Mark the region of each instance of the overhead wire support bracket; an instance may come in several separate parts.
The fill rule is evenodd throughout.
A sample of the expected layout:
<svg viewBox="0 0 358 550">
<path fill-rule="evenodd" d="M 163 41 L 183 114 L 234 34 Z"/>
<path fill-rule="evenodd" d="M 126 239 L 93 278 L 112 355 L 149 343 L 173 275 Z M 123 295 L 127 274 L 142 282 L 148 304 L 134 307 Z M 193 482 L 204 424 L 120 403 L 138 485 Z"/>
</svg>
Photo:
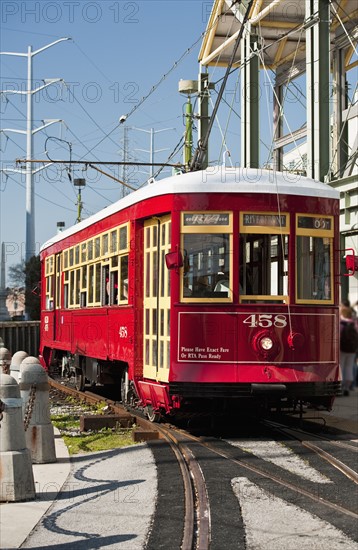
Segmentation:
<svg viewBox="0 0 358 550">
<path fill-rule="evenodd" d="M 120 179 L 100 169 L 97 165 L 104 165 L 127 166 L 150 166 L 163 168 L 167 166 L 168 167 L 180 168 L 184 169 L 184 165 L 177 163 L 155 163 L 135 162 L 113 161 L 108 162 L 104 161 L 78 161 L 70 159 L 69 161 L 63 160 L 54 160 L 50 162 L 56 164 L 64 164 L 69 166 L 68 171 L 69 176 L 71 172 L 71 165 L 77 164 L 84 165 L 86 168 L 89 167 L 119 183 L 132 190 L 133 191 L 138 190 Z M 49 161 L 42 159 L 16 159 L 16 164 L 37 163 L 46 163 Z"/>
<path fill-rule="evenodd" d="M 199 142 L 191 161 L 190 167 L 190 171 L 197 171 L 202 169 L 203 162 L 208 145 L 208 143 L 211 132 L 227 82 L 229 76 L 234 62 L 237 50 L 240 44 L 245 27 L 248 20 L 253 2 L 253 0 L 249 0 L 244 17 L 242 21 L 240 30 L 235 42 L 232 54 L 230 59 L 219 91 L 217 97 L 209 122 L 208 128 L 205 136 L 203 140 Z"/>
<path fill-rule="evenodd" d="M 66 164 L 97 165 L 110 165 L 119 166 L 123 165 L 132 166 L 150 166 L 161 167 L 163 166 L 179 168 L 184 168 L 184 165 L 181 163 L 153 163 L 149 162 L 119 161 L 108 161 L 86 160 L 51 160 L 52 163 L 62 164 Z M 15 160 L 15 164 L 38 163 L 47 163 L 49 159 L 23 159 L 19 158 Z"/>
</svg>

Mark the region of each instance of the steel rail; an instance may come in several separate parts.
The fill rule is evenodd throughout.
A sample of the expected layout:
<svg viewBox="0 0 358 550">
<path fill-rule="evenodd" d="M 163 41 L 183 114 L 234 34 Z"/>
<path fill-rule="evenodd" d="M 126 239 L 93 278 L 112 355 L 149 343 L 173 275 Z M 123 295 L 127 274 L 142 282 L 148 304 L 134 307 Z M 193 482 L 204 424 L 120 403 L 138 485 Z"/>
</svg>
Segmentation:
<svg viewBox="0 0 358 550">
<path fill-rule="evenodd" d="M 194 436 L 186 432 L 184 436 L 205 447 L 214 453 L 248 470 L 265 478 L 273 481 L 284 487 L 288 488 L 293 491 L 297 492 L 310 499 L 321 504 L 352 517 L 358 520 L 358 514 L 348 509 L 317 496 L 315 494 L 293 484 L 282 480 L 278 477 L 272 474 L 269 474 L 265 471 L 246 463 L 245 461 L 233 458 L 229 454 L 215 448 L 212 444 L 205 442 Z"/>
<path fill-rule="evenodd" d="M 358 484 L 358 474 L 352 469 L 329 453 L 325 451 L 316 445 L 310 442 L 305 441 L 301 441 L 303 446 L 312 450 L 334 467 L 339 470 L 347 477 L 353 481 L 354 483 Z"/>
<path fill-rule="evenodd" d="M 290 436 L 301 443 L 305 447 L 313 451 L 342 473 L 356 484 L 358 484 L 358 473 L 345 464 L 328 452 L 324 450 L 317 445 L 303 438 L 308 434 L 290 428 L 287 428 L 276 423 L 266 422 L 271 427 L 282 434 Z M 328 438 L 318 437 L 309 434 L 313 439 L 320 441 L 325 441 L 338 447 L 348 449 L 354 453 L 358 452 L 358 448 L 339 442 L 330 441 Z"/>
<path fill-rule="evenodd" d="M 247 469 L 254 473 L 271 480 L 286 488 L 299 493 L 314 501 L 340 512 L 352 517 L 358 520 L 358 514 L 348 509 L 319 497 L 308 491 L 289 482 L 284 481 L 272 474 L 269 474 L 265 471 L 248 464 L 244 461 L 236 459 L 223 452 L 216 449 L 211 445 L 205 442 L 198 442 L 216 454 L 231 461 L 239 466 Z"/>
<path fill-rule="evenodd" d="M 314 434 L 310 432 L 298 428 L 288 427 L 283 424 L 269 420 L 265 420 L 263 423 L 278 430 L 282 430 L 288 433 L 292 432 L 293 438 L 295 433 L 309 436 L 312 439 L 319 441 L 326 441 L 335 446 L 342 448 L 348 449 L 354 452 L 358 452 L 358 446 L 352 444 L 346 443 L 343 441 L 334 441 L 324 436 L 318 434 Z"/>
<path fill-rule="evenodd" d="M 185 506 L 184 529 L 183 533 L 182 546 L 183 549 L 194 549 L 194 536 L 195 514 L 195 509 L 193 489 L 189 465 L 187 460 L 184 454 L 180 448 L 177 440 L 168 430 L 161 426 L 157 429 L 164 439 L 168 442 L 176 457 L 180 467 L 184 484 Z"/>
</svg>

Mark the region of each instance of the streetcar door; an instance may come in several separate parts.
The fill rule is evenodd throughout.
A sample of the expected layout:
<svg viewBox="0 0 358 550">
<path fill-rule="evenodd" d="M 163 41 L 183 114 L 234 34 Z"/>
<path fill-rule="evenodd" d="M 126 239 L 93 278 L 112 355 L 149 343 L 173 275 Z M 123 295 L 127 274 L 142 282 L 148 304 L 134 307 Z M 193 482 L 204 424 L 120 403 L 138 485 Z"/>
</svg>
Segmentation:
<svg viewBox="0 0 358 550">
<path fill-rule="evenodd" d="M 144 303 L 143 336 L 143 359 L 144 367 L 143 371 L 144 377 L 161 381 L 168 381 L 169 373 L 170 321 L 170 271 L 166 268 L 165 257 L 171 247 L 171 216 L 165 216 L 149 220 L 144 224 L 144 256 L 143 297 Z"/>
</svg>

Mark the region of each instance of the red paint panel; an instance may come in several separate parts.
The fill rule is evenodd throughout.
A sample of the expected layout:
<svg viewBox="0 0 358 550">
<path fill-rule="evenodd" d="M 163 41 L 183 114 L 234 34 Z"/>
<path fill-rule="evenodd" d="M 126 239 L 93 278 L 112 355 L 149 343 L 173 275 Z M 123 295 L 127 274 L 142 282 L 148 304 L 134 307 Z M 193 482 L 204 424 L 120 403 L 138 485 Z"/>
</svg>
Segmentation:
<svg viewBox="0 0 358 550">
<path fill-rule="evenodd" d="M 262 309 L 256 306 L 256 311 L 234 312 L 210 312 L 206 311 L 182 312 L 178 313 L 178 346 L 176 356 L 173 361 L 170 379 L 174 381 L 223 382 L 276 382 L 313 381 L 337 379 L 338 347 L 338 338 L 335 312 L 299 313 L 294 311 L 289 315 L 286 309 Z M 261 333 L 270 337 L 274 343 L 272 350 L 266 354 L 254 345 Z M 288 346 L 290 331 L 301 336 L 295 339 L 297 343 L 296 350 Z"/>
<path fill-rule="evenodd" d="M 72 353 L 94 357 L 100 359 L 107 359 L 108 355 L 108 326 L 107 309 L 96 311 L 97 310 L 88 311 L 74 311 L 72 319 Z"/>
<path fill-rule="evenodd" d="M 126 309 L 117 310 L 119 309 L 108 310 L 108 341 L 109 359 L 114 360 L 118 360 L 126 362 L 130 366 L 132 366 L 134 361 L 134 308 Z"/>
</svg>

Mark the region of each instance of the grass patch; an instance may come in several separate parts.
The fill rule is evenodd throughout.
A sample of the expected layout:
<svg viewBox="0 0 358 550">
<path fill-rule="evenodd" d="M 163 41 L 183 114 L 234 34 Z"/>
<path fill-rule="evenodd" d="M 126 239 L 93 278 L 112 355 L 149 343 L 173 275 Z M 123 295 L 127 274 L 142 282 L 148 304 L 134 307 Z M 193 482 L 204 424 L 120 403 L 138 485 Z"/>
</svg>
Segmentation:
<svg viewBox="0 0 358 550">
<path fill-rule="evenodd" d="M 108 428 L 104 428 L 96 432 L 80 432 L 80 420 L 78 414 L 64 413 L 66 414 L 56 414 L 51 416 L 51 420 L 54 426 L 58 428 L 67 447 L 70 455 L 89 452 L 95 452 L 114 449 L 136 444 L 132 439 L 132 428 L 126 429 L 119 426 L 113 429 Z"/>
<path fill-rule="evenodd" d="M 123 429 L 118 431 L 114 431 L 107 429 L 94 433 L 85 434 L 70 436 L 65 434 L 63 438 L 68 448 L 70 456 L 71 455 L 88 452 L 95 452 L 114 449 L 115 448 L 119 448 L 135 444 L 132 439 L 131 435 L 132 431 L 131 429 Z"/>
<path fill-rule="evenodd" d="M 66 414 L 62 415 L 52 415 L 51 419 L 54 426 L 56 427 L 62 432 L 75 429 L 79 429 L 80 425 L 80 423 L 78 415 L 69 414 Z"/>
</svg>

